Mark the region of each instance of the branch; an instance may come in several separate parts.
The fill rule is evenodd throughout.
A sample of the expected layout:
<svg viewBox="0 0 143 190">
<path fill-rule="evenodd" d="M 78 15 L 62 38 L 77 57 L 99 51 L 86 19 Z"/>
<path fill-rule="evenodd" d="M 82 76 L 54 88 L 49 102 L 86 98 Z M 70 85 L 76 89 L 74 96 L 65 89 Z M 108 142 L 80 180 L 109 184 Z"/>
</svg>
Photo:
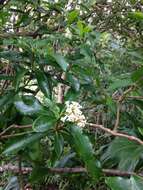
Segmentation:
<svg viewBox="0 0 143 190">
<path fill-rule="evenodd" d="M 115 124 L 113 130 L 116 131 L 117 131 L 119 125 L 120 117 L 120 113 L 121 105 L 123 101 L 130 92 L 136 88 L 135 84 L 134 86 L 133 84 L 132 86 L 125 91 L 124 91 L 122 95 L 118 97 L 120 98 L 117 99 L 117 106 L 116 119 Z"/>
<path fill-rule="evenodd" d="M 132 136 L 122 133 L 117 132 L 107 128 L 106 129 L 103 125 L 88 123 L 85 124 L 93 129 L 97 128 L 105 132 L 114 136 L 126 138 L 130 141 L 133 141 L 141 145 L 143 145 L 143 141 L 138 138 L 134 136 Z M 4 131 L 1 133 L 0 134 L 0 139 L 5 139 L 21 135 L 28 133 L 26 132 L 20 133 L 7 135 L 3 135 L 4 133 L 5 132 L 12 128 L 12 126 L 9 127 Z M 27 128 L 31 128 L 31 125 L 25 125 L 21 126 L 17 125 L 13 125 L 14 128 L 22 129 Z M 32 132 L 31 130 L 30 132 Z"/>
<path fill-rule="evenodd" d="M 78 167 L 72 168 L 64 167 L 66 168 L 44 168 L 48 170 L 48 172 L 52 173 L 61 174 L 70 173 L 68 174 L 83 173 L 87 173 L 87 170 L 86 169 L 82 167 Z M 107 176 L 113 176 L 130 177 L 132 175 L 138 175 L 143 176 L 142 174 L 137 174 L 133 172 L 122 171 L 118 170 L 110 169 L 102 169 L 103 173 Z M 19 170 L 17 166 L 13 165 L 2 165 L 4 166 L 0 166 L 0 171 L 1 173 L 7 171 L 12 171 L 14 173 L 19 173 Z M 24 174 L 30 173 L 32 170 L 32 168 L 30 167 L 22 167 L 21 170 L 23 173 Z"/>
<path fill-rule="evenodd" d="M 11 129 L 16 128 L 17 129 L 21 129 L 30 128 L 33 126 L 31 125 L 26 125 L 20 126 L 15 124 L 13 125 L 12 125 L 8 127 L 0 133 L 0 139 L 2 136 L 2 139 L 5 135 L 6 137 L 7 135 L 4 134 Z M 10 135 L 14 135 L 16 134 L 12 134 Z M 8 136 L 9 137 L 9 134 Z"/>
<path fill-rule="evenodd" d="M 132 136 L 125 134 L 110 130 L 110 129 L 103 127 L 103 125 L 99 125 L 90 123 L 86 123 L 86 125 L 87 125 L 93 129 L 97 128 L 105 132 L 117 137 L 121 137 L 126 138 L 130 141 L 133 141 L 141 145 L 143 145 L 143 141 L 138 138 L 134 136 Z"/>
</svg>

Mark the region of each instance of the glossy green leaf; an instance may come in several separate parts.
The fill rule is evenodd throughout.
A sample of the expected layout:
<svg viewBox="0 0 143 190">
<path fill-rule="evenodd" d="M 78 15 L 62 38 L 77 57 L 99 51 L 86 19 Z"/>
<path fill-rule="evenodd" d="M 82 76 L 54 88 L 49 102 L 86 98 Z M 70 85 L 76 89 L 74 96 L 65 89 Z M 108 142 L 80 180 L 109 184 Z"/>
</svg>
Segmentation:
<svg viewBox="0 0 143 190">
<path fill-rule="evenodd" d="M 142 79 L 143 75 L 143 67 L 140 68 L 132 73 L 132 80 L 135 82 L 141 79 Z"/>
<path fill-rule="evenodd" d="M 3 154 L 12 154 L 18 152 L 20 150 L 21 150 L 32 143 L 38 140 L 44 136 L 42 132 L 42 134 L 40 133 L 34 133 L 30 135 L 29 135 L 25 137 L 24 137 L 16 142 L 12 144 L 4 150 Z"/>
<path fill-rule="evenodd" d="M 26 69 L 20 66 L 16 66 L 16 74 L 14 78 L 13 84 L 15 88 L 16 92 L 18 90 L 20 83 L 22 80 L 24 76 L 27 71 Z"/>
<path fill-rule="evenodd" d="M 14 91 L 10 91 L 7 93 L 3 94 L 3 97 L 1 94 L 0 99 L 0 110 L 4 109 L 3 108 L 3 106 L 5 106 L 13 102 L 14 100 L 15 92 Z"/>
<path fill-rule="evenodd" d="M 21 96 L 19 96 L 16 98 L 14 103 L 18 111 L 25 115 L 31 115 L 36 114 L 43 110 L 42 105 L 40 103 L 34 96 L 30 95 L 26 95 L 24 96 L 19 97 Z"/>
<path fill-rule="evenodd" d="M 68 74 L 67 72 L 66 79 L 70 84 L 75 91 L 79 91 L 80 87 L 80 84 L 78 79 L 73 75 L 69 73 Z"/>
<path fill-rule="evenodd" d="M 36 70 L 36 72 L 35 72 L 39 87 L 46 97 L 50 97 L 50 93 L 51 95 L 50 91 L 50 87 L 49 82 L 50 82 L 47 77 L 44 73 L 45 72 L 39 71 L 41 70 Z"/>
<path fill-rule="evenodd" d="M 112 141 L 107 149 L 104 153 L 102 157 L 102 160 L 103 162 L 108 164 L 109 161 L 112 161 L 112 164 L 117 165 L 118 163 L 118 168 L 122 170 L 131 171 L 133 171 L 139 162 L 139 159 L 140 161 L 143 150 L 143 146 L 140 145 L 134 142 L 127 140 L 129 139 L 121 138 L 116 138 L 116 139 Z"/>
<path fill-rule="evenodd" d="M 44 100 L 44 104 L 47 108 L 48 107 L 49 110 L 54 113 L 54 114 L 57 119 L 60 117 L 60 109 L 57 104 L 53 101 L 47 98 L 45 98 Z"/>
<path fill-rule="evenodd" d="M 91 143 L 89 139 L 86 135 L 84 135 L 82 131 L 78 126 L 72 125 L 71 128 L 71 133 L 73 146 L 75 147 L 76 151 L 79 155 L 80 157 L 84 162 L 87 169 L 89 173 L 94 179 L 94 180 L 98 180 L 99 179 L 101 175 L 101 171 L 98 160 L 96 159 L 94 155 L 94 151 Z"/>
<path fill-rule="evenodd" d="M 44 132 L 49 130 L 53 128 L 54 128 L 54 127 L 56 123 L 56 122 L 55 118 L 49 117 L 51 116 L 41 115 L 43 116 L 39 116 L 34 122 L 32 127 L 35 132 Z"/>
<path fill-rule="evenodd" d="M 129 178 L 115 177 L 110 177 L 106 178 L 106 182 L 107 184 L 111 189 L 112 190 L 142 190 L 143 186 L 143 178 L 139 176 L 135 175 L 133 176 L 132 176 L 128 179 Z"/>
<path fill-rule="evenodd" d="M 56 133 L 54 137 L 54 149 L 57 156 L 60 157 L 62 153 L 63 150 L 64 140 L 61 134 Z"/>
<path fill-rule="evenodd" d="M 54 54 L 53 56 L 58 64 L 62 69 L 64 71 L 66 71 L 69 65 L 68 63 L 62 55 L 58 54 Z"/>
</svg>

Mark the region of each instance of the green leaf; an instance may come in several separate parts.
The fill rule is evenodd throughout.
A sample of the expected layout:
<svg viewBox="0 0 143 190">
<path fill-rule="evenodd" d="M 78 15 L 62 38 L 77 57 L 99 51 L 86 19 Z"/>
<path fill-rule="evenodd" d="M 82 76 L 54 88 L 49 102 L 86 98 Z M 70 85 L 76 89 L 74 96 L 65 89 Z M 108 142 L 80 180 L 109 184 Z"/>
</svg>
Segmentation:
<svg viewBox="0 0 143 190">
<path fill-rule="evenodd" d="M 55 102 L 50 100 L 51 99 L 45 98 L 44 101 L 44 105 L 47 106 L 50 111 L 54 113 L 55 117 L 58 119 L 60 116 L 60 109 Z"/>
<path fill-rule="evenodd" d="M 50 94 L 50 88 L 49 81 L 47 77 L 44 73 L 45 72 L 39 71 L 41 70 L 36 70 L 35 72 L 38 83 L 39 86 L 41 90 L 44 94 L 46 97 L 50 97 L 51 92 Z"/>
<path fill-rule="evenodd" d="M 88 137 L 83 134 L 81 129 L 77 126 L 72 125 L 71 128 L 72 141 L 73 145 L 75 148 L 77 152 L 81 158 L 84 162 L 88 172 L 93 178 L 93 179 L 97 181 L 100 178 L 101 174 L 101 170 L 99 164 L 99 163 L 96 158 L 95 160 L 93 148 L 91 143 Z"/>
<path fill-rule="evenodd" d="M 3 94 L 3 97 L 1 94 L 0 99 L 0 110 L 3 109 L 4 106 L 10 104 L 8 103 L 12 103 L 14 100 L 15 93 L 13 91 L 9 91 L 8 93 Z"/>
<path fill-rule="evenodd" d="M 18 111 L 25 115 L 31 115 L 36 114 L 43 110 L 42 105 L 40 103 L 34 96 L 30 95 L 26 95 L 24 96 L 19 97 L 21 96 L 19 96 L 16 98 L 14 103 Z"/>
<path fill-rule="evenodd" d="M 63 150 L 64 140 L 62 135 L 58 133 L 56 133 L 54 137 L 54 149 L 57 156 L 60 157 L 62 153 Z"/>
<path fill-rule="evenodd" d="M 139 80 L 143 77 L 143 67 L 140 68 L 134 72 L 133 71 L 131 78 L 132 76 L 132 80 L 135 82 Z"/>
<path fill-rule="evenodd" d="M 36 165 L 32 171 L 30 178 L 30 182 L 36 182 L 37 184 L 37 180 L 39 182 L 40 180 L 40 182 L 44 181 L 46 175 L 47 177 L 49 174 L 49 172 L 47 168 L 37 165 Z"/>
<path fill-rule="evenodd" d="M 0 80 L 11 80 L 12 81 L 14 77 L 9 75 L 2 74 L 1 76 L 0 74 Z"/>
<path fill-rule="evenodd" d="M 132 84 L 132 80 L 130 78 L 128 79 L 118 79 L 113 82 L 109 87 L 110 92 L 111 91 L 114 91 L 116 89 L 126 87 Z"/>
<path fill-rule="evenodd" d="M 16 92 L 18 90 L 19 86 L 20 83 L 24 76 L 27 71 L 26 69 L 21 66 L 17 66 L 16 64 L 16 74 L 14 78 L 13 84 L 15 88 Z"/>
<path fill-rule="evenodd" d="M 142 111 L 143 107 L 143 101 L 141 100 L 133 99 L 131 102 L 135 105 L 139 107 L 139 109 L 140 107 Z"/>
<path fill-rule="evenodd" d="M 35 132 L 44 132 L 49 130 L 53 128 L 54 128 L 56 122 L 55 118 L 50 117 L 45 115 L 41 116 L 39 116 L 34 122 L 32 127 Z"/>
<path fill-rule="evenodd" d="M 80 87 L 80 84 L 78 79 L 73 75 L 69 73 L 66 74 L 66 79 L 70 84 L 75 91 L 79 91 Z"/>
<path fill-rule="evenodd" d="M 63 56 L 59 54 L 54 54 L 53 57 L 54 57 L 56 61 L 62 69 L 64 71 L 66 71 L 69 65 Z"/>
<path fill-rule="evenodd" d="M 138 129 L 141 135 L 143 136 L 143 128 L 139 127 L 138 128 Z"/>
<path fill-rule="evenodd" d="M 109 187 L 112 189 L 110 190 L 142 190 L 143 188 L 143 178 L 139 176 L 135 175 L 134 175 L 129 178 L 131 179 L 128 179 L 120 177 L 110 177 L 106 178 L 106 182 Z"/>
<path fill-rule="evenodd" d="M 133 171 L 138 163 L 141 157 L 143 150 L 143 146 L 140 145 L 134 142 L 127 140 L 129 139 L 121 138 L 116 138 L 116 139 L 112 141 L 107 149 L 104 153 L 102 157 L 103 162 L 108 164 L 109 161 L 112 161 L 112 165 L 118 164 L 118 168 L 122 170 L 131 171 Z"/>
<path fill-rule="evenodd" d="M 21 150 L 27 146 L 38 140 L 44 136 L 42 132 L 42 134 L 40 133 L 38 133 L 34 134 L 36 133 L 32 134 L 28 136 L 24 137 L 16 142 L 12 144 L 4 150 L 3 154 L 9 154 L 19 152 L 17 151 Z"/>
<path fill-rule="evenodd" d="M 79 15 L 79 11 L 78 10 L 74 10 L 72 11 L 67 15 L 68 23 L 71 24 L 75 21 L 76 21 Z"/>
<path fill-rule="evenodd" d="M 35 161 L 39 161 L 42 160 L 42 156 L 43 156 L 41 147 L 40 146 L 40 142 L 38 141 L 37 143 L 37 141 L 31 144 L 31 145 L 27 147 L 27 154 L 31 160 Z"/>
<path fill-rule="evenodd" d="M 134 19 L 143 21 L 143 13 L 139 11 L 135 11 L 137 12 L 131 12 L 129 13 L 129 17 Z"/>
</svg>

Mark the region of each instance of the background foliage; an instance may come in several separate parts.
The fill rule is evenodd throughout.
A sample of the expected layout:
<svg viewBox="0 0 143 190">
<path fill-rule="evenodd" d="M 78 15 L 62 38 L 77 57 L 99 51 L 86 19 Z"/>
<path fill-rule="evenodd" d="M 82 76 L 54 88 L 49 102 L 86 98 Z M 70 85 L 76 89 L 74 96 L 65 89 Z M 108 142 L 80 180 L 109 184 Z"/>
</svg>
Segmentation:
<svg viewBox="0 0 143 190">
<path fill-rule="evenodd" d="M 143 0 L 93 0 L 83 1 L 77 0 L 73 1 L 67 0 L 52 1 L 44 0 L 1 0 L 0 3 L 0 153 L 0 173 L 1 171 L 0 182 L 1 189 L 22 189 L 26 188 L 39 189 L 66 189 L 87 190 L 91 189 L 106 190 L 122 190 L 124 189 L 141 190 L 143 185 L 142 172 L 143 131 L 142 127 L 143 107 L 142 85 L 143 67 Z M 64 125 L 60 120 L 61 115 L 64 110 L 64 105 L 65 101 L 75 101 L 80 103 L 83 107 L 83 112 L 88 122 L 83 131 L 75 124 L 67 123 Z M 51 172 L 50 168 L 74 168 L 81 169 L 82 166 L 82 172 Z M 137 138 L 141 143 L 139 143 L 133 138 L 124 138 L 118 137 L 117 132 Z M 108 134 L 99 127 L 106 128 L 112 130 L 113 134 Z M 21 171 L 26 167 L 31 169 L 29 173 Z M 111 173 L 107 175 L 104 169 L 109 169 Z M 98 126 L 91 126 L 88 123 L 92 123 Z M 11 169 L 14 165 L 18 169 Z M 120 172 L 117 177 L 115 171 Z M 123 176 L 124 171 L 128 172 Z M 85 167 L 88 172 L 85 172 Z"/>
</svg>

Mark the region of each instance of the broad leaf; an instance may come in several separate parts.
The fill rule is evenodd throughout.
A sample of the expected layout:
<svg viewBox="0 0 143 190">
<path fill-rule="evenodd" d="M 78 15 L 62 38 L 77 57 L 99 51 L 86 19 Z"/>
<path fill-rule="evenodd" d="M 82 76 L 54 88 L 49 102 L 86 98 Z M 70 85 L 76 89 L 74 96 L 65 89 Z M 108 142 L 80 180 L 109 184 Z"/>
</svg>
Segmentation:
<svg viewBox="0 0 143 190">
<path fill-rule="evenodd" d="M 108 162 L 112 160 L 112 164 L 118 164 L 118 168 L 122 170 L 133 171 L 138 163 L 140 159 L 143 152 L 143 146 L 140 145 L 134 142 L 127 140 L 129 139 L 121 138 L 115 138 L 117 139 L 113 140 L 103 155 L 102 158 L 103 161 L 108 164 Z"/>
<path fill-rule="evenodd" d="M 44 136 L 43 133 L 37 133 L 35 134 L 36 133 L 29 135 L 25 137 L 24 137 L 16 142 L 12 144 L 4 150 L 3 154 L 12 154 L 18 152 L 20 150 L 21 150 L 32 143 L 36 141 Z"/>
<path fill-rule="evenodd" d="M 62 69 L 64 71 L 66 71 L 69 65 L 63 56 L 59 54 L 54 54 L 53 57 L 54 57 L 56 61 Z"/>
<path fill-rule="evenodd" d="M 16 74 L 14 78 L 13 84 L 15 88 L 16 92 L 18 90 L 19 86 L 20 83 L 24 76 L 27 71 L 26 69 L 20 66 L 16 66 Z"/>
<path fill-rule="evenodd" d="M 50 88 L 49 81 L 47 77 L 44 73 L 45 72 L 43 72 L 39 70 L 38 70 L 35 72 L 39 87 L 46 97 L 50 97 Z"/>
<path fill-rule="evenodd" d="M 106 182 L 107 184 L 111 189 L 112 190 L 142 190 L 143 188 L 143 178 L 139 176 L 133 175 L 135 176 L 131 176 L 130 179 L 126 178 L 118 177 L 110 177 L 106 178 Z"/>
<path fill-rule="evenodd" d="M 12 91 L 8 92 L 10 93 L 6 93 L 2 95 L 4 96 L 0 96 L 0 110 L 3 109 L 3 106 L 7 105 L 13 102 L 14 100 L 15 93 Z"/>
<path fill-rule="evenodd" d="M 58 119 L 60 115 L 60 109 L 55 102 L 47 98 L 44 99 L 44 104 L 47 108 L 48 107 L 49 110 L 54 113 L 55 117 Z"/>
<path fill-rule="evenodd" d="M 61 134 L 56 133 L 54 137 L 54 149 L 57 156 L 60 157 L 62 153 L 63 150 L 64 140 Z"/>
<path fill-rule="evenodd" d="M 72 125 L 71 128 L 71 132 L 73 145 L 75 148 L 77 152 L 81 158 L 84 162 L 87 169 L 90 175 L 96 180 L 100 178 L 101 174 L 101 170 L 99 164 L 99 163 L 95 157 L 94 154 L 93 148 L 91 143 L 88 137 L 83 134 L 81 129 L 77 126 Z"/>
<path fill-rule="evenodd" d="M 39 113 L 41 110 L 42 112 L 42 105 L 40 103 L 34 96 L 30 95 L 27 95 L 23 96 L 19 97 L 21 96 L 19 96 L 16 98 L 14 103 L 18 111 L 20 111 L 22 114 L 27 115 L 31 115 Z"/>
<path fill-rule="evenodd" d="M 143 67 L 140 68 L 131 74 L 133 75 L 131 76 L 133 81 L 135 82 L 141 79 L 142 79 L 143 75 Z"/>
<path fill-rule="evenodd" d="M 41 115 L 43 116 L 39 116 L 34 122 L 32 127 L 35 132 L 44 132 L 49 130 L 53 128 L 54 128 L 56 122 L 55 118 L 49 117 L 51 116 Z"/>
<path fill-rule="evenodd" d="M 79 81 L 74 75 L 67 73 L 66 78 L 67 81 L 69 82 L 71 86 L 75 91 L 79 91 L 80 87 L 80 85 Z"/>
</svg>

